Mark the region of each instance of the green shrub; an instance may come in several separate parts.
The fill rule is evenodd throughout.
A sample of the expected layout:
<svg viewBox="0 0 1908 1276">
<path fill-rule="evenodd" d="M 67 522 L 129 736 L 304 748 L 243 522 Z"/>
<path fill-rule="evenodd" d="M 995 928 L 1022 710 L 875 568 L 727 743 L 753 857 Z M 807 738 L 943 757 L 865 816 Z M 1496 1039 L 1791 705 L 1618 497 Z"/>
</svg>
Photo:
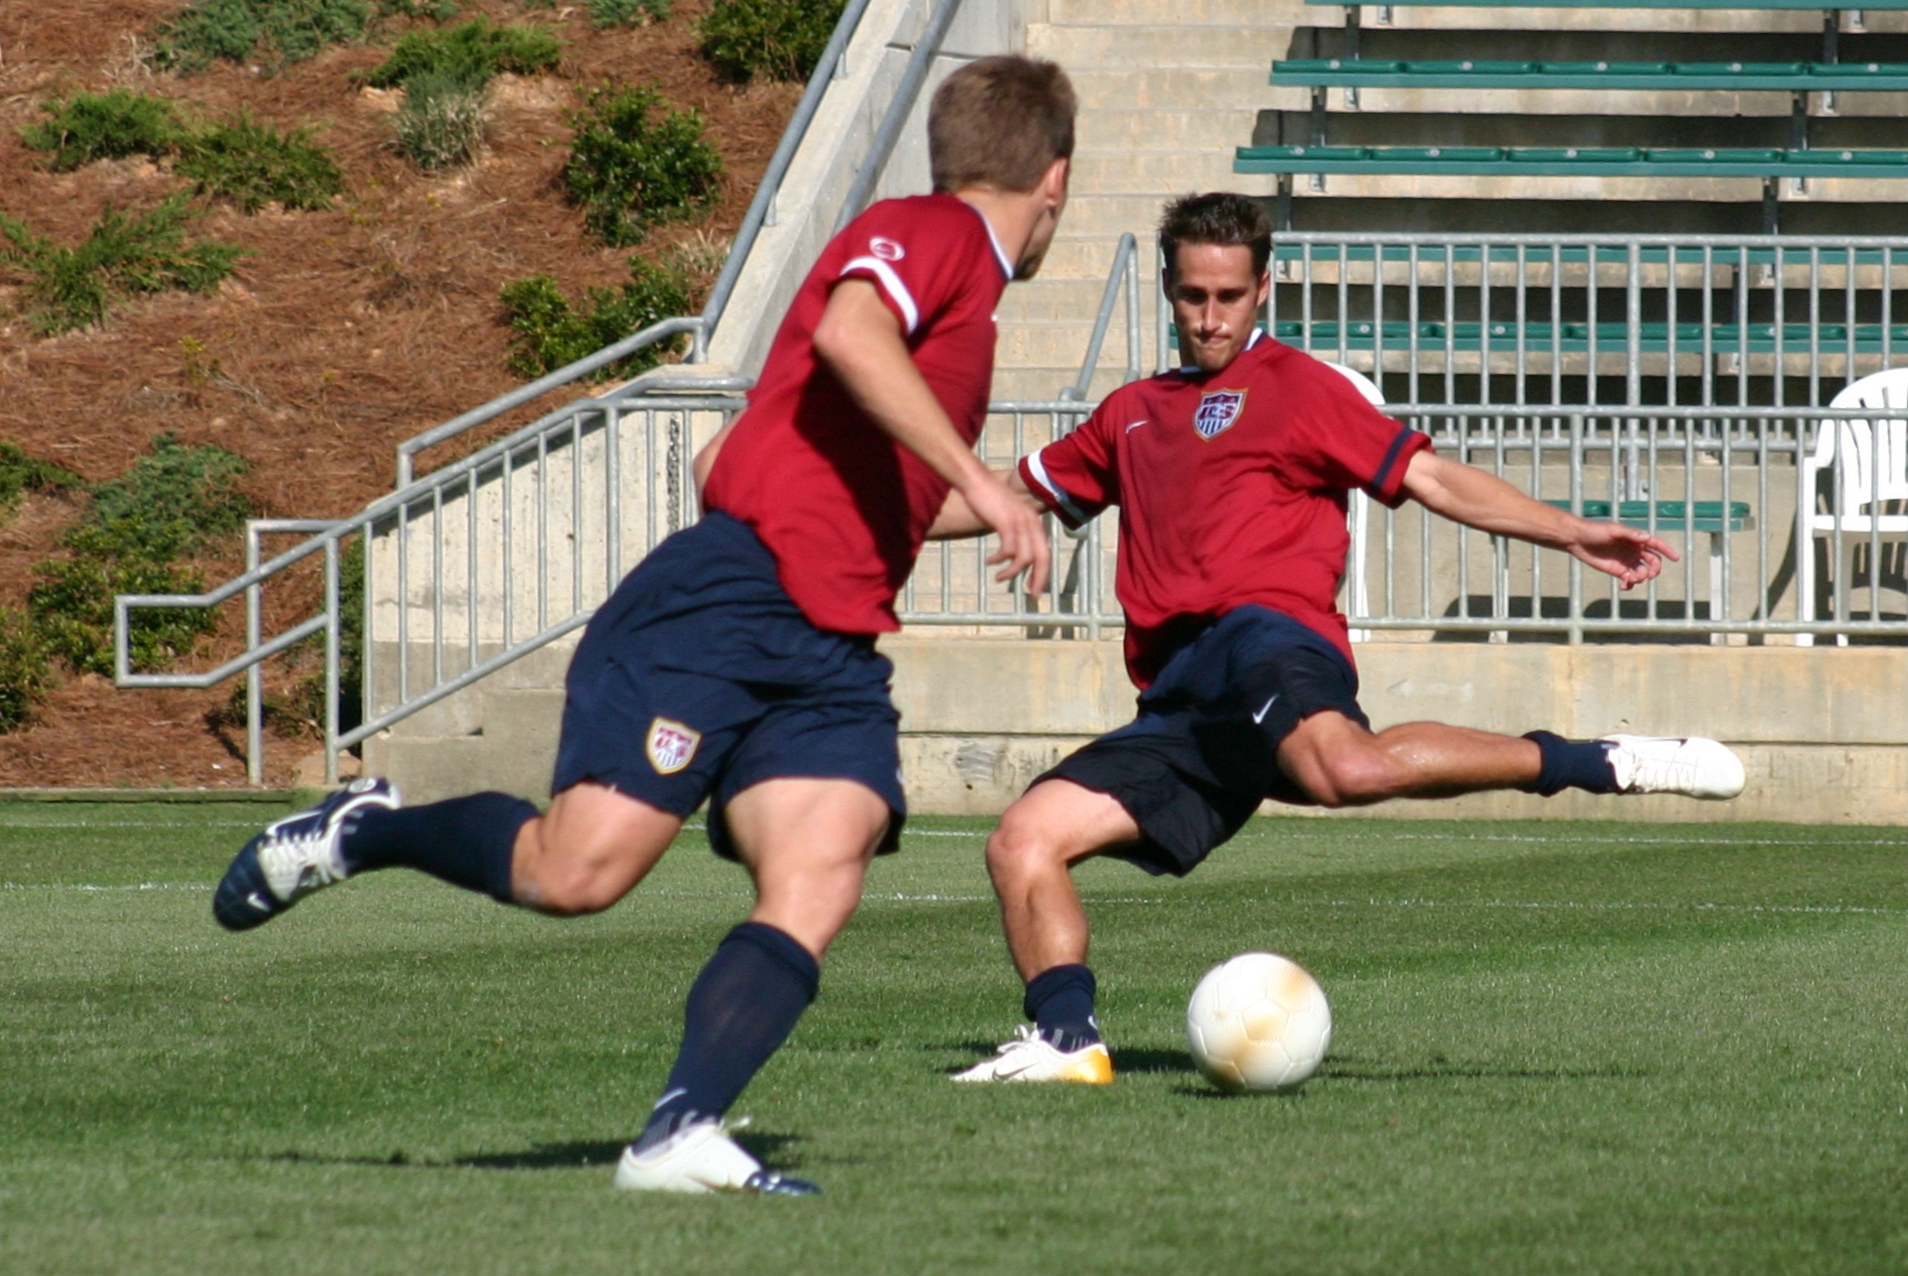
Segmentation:
<svg viewBox="0 0 1908 1276">
<path fill-rule="evenodd" d="M 553 67 L 561 56 L 563 44 L 556 36 L 539 27 L 507 25 L 494 26 L 481 16 L 471 21 L 445 30 L 419 30 L 406 33 L 395 45 L 388 59 L 368 75 L 367 82 L 376 87 L 410 87 L 410 80 L 422 74 L 441 78 L 446 81 L 463 81 L 475 88 L 486 84 L 500 72 L 531 74 Z"/>
<path fill-rule="evenodd" d="M 249 469 L 243 458 L 213 445 L 187 446 L 168 433 L 154 439 L 149 454 L 138 459 L 121 477 L 97 487 L 89 514 L 65 537 L 65 545 L 89 556 L 107 558 L 141 558 L 163 563 L 201 550 L 210 538 L 238 531 L 252 511 L 250 500 L 237 485 Z"/>
<path fill-rule="evenodd" d="M 65 467 L 31 457 L 12 441 L 0 441 L 0 515 L 10 514 L 26 491 L 49 492 L 72 489 L 80 484 L 78 476 Z"/>
<path fill-rule="evenodd" d="M 509 370 L 526 378 L 539 376 L 589 355 L 662 319 L 684 314 L 691 304 L 690 292 L 680 274 L 634 257 L 630 263 L 631 282 L 617 290 L 594 288 L 587 291 L 583 303 L 574 306 L 549 275 L 533 275 L 504 286 L 500 296 L 512 334 Z M 665 355 L 681 347 L 682 337 L 644 349 L 602 370 L 600 377 L 633 376 L 661 362 Z"/>
<path fill-rule="evenodd" d="M 610 246 L 621 247 L 641 242 L 651 224 L 688 215 L 707 207 L 718 194 L 722 167 L 720 155 L 702 138 L 703 122 L 698 112 L 664 110 L 664 98 L 653 88 L 607 85 L 589 92 L 584 107 L 570 116 L 577 133 L 564 175 L 570 201 L 583 209 L 586 225 Z"/>
<path fill-rule="evenodd" d="M 27 618 L 9 609 L 0 609 L 0 733 L 10 732 L 32 721 L 37 706 L 51 688 L 52 676 L 46 652 Z"/>
<path fill-rule="evenodd" d="M 300 128 L 281 134 L 269 124 L 258 123 L 242 112 L 237 118 L 185 136 L 180 142 L 176 172 L 195 181 L 199 193 L 233 202 L 249 214 L 274 201 L 288 209 L 322 209 L 345 188 L 342 175 L 327 153 L 310 141 L 311 129 Z"/>
<path fill-rule="evenodd" d="M 168 290 L 209 291 L 230 274 L 243 249 L 209 240 L 187 242 L 185 227 L 191 216 L 181 191 L 150 212 L 134 218 L 115 208 L 106 209 L 83 243 L 69 249 L 32 234 L 23 224 L 0 214 L 0 235 L 13 246 L 0 245 L 0 266 L 10 267 L 26 280 L 29 323 L 38 335 L 49 336 L 102 323 L 114 303 L 130 295 Z"/>
<path fill-rule="evenodd" d="M 456 0 L 378 0 L 378 12 L 380 17 L 396 17 L 425 18 L 442 21 L 458 15 L 462 5 Z"/>
<path fill-rule="evenodd" d="M 119 88 L 105 94 L 78 93 L 69 99 L 46 102 L 41 109 L 51 118 L 19 130 L 28 148 L 52 153 L 49 164 L 54 171 L 68 171 L 101 159 L 143 154 L 157 157 L 168 153 L 180 131 L 172 103 Z"/>
<path fill-rule="evenodd" d="M 45 651 L 64 660 L 77 672 L 112 673 L 113 595 L 121 593 L 190 593 L 203 589 L 200 573 L 176 565 L 175 559 L 203 548 L 210 538 L 237 530 L 251 511 L 250 502 L 236 484 L 247 468 L 242 458 L 213 446 L 185 447 L 170 435 L 162 435 L 124 475 L 95 489 L 91 510 L 62 540 L 73 556 L 39 563 L 29 598 L 29 613 Z M 216 614 L 206 609 L 165 609 L 134 612 L 128 644 L 136 667 L 147 668 L 190 650 L 199 637 L 216 629 Z"/>
<path fill-rule="evenodd" d="M 592 26 L 601 29 L 617 26 L 638 25 L 651 21 L 664 21 L 670 16 L 672 7 L 671 0 L 588 0 L 587 9 Z"/>
<path fill-rule="evenodd" d="M 159 26 L 155 34 L 154 63 L 186 74 L 203 70 L 218 58 L 242 62 L 258 50 L 269 69 L 311 58 L 328 46 L 363 39 L 374 13 L 368 0 L 194 0 L 183 11 Z"/>
<path fill-rule="evenodd" d="M 407 82 L 404 100 L 395 119 L 398 149 L 421 169 L 431 171 L 466 163 L 473 157 L 483 140 L 487 126 L 486 91 L 482 84 L 452 75 L 429 72 L 416 74 Z"/>
<path fill-rule="evenodd" d="M 812 73 L 845 7 L 845 0 L 717 0 L 698 25 L 703 55 L 723 74 L 743 82 L 758 76 L 774 80 L 805 81 Z"/>
<path fill-rule="evenodd" d="M 104 560 L 82 555 L 69 558 L 48 560 L 38 565 L 27 605 L 34 628 L 47 654 L 61 658 L 76 672 L 113 676 L 114 595 L 122 593 L 193 593 L 204 589 L 200 573 L 142 559 Z M 129 633 L 129 648 L 134 668 L 150 669 L 191 650 L 199 637 L 216 629 L 216 614 L 206 609 L 151 609 L 134 612 Z"/>
</svg>

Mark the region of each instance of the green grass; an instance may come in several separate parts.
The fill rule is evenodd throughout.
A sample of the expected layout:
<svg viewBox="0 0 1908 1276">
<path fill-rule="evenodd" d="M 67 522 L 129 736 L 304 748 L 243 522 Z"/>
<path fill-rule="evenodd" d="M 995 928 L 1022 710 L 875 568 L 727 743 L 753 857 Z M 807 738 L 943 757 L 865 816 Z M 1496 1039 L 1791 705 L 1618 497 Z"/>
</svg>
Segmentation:
<svg viewBox="0 0 1908 1276">
<path fill-rule="evenodd" d="M 830 958 L 819 1003 L 742 1101 L 758 1154 L 826 1185 L 819 1201 L 627 1198 L 608 1189 L 609 1165 L 658 1089 L 672 1055 L 681 998 L 707 950 L 747 905 L 744 879 L 689 835 L 646 885 L 606 916 L 565 923 L 528 916 L 402 872 L 346 885 L 253 935 L 224 936 L 208 918 L 209 886 L 240 839 L 272 813 L 223 808 L 0 805 L 0 1270 L 47 1272 L 1047 1272 L 1859 1272 L 1908 1266 L 1908 830 L 1259 821 L 1188 882 L 1157 881 L 1114 863 L 1085 868 L 1105 1020 L 1123 1076 L 1110 1090 L 955 1088 L 941 1076 L 1006 1035 L 1019 1010 L 978 856 L 984 822 L 918 820 L 902 855 L 876 865 L 866 904 Z M 1332 996 L 1338 1029 L 1327 1069 L 1295 1097 L 1220 1098 L 1187 1069 L 1180 1017 L 1192 982 L 1224 955 L 1267 946 L 1306 963 Z"/>
</svg>

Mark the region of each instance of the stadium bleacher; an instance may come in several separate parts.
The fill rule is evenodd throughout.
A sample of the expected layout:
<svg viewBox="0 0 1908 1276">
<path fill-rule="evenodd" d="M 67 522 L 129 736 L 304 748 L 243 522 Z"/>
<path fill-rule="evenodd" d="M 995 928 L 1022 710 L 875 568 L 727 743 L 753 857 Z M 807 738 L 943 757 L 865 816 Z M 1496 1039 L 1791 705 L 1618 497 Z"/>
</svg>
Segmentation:
<svg viewBox="0 0 1908 1276">
<path fill-rule="evenodd" d="M 1822 30 L 1615 30 L 1367 26 L 1349 5 L 1343 27 L 1301 27 L 1270 72 L 1273 86 L 1310 89 L 1310 110 L 1262 110 L 1250 144 L 1237 148 L 1234 171 L 1281 175 L 1277 212 L 1281 229 L 1608 230 L 1865 233 L 1908 230 L 1903 201 L 1875 193 L 1874 183 L 1908 178 L 1908 122 L 1898 110 L 1851 113 L 1846 94 L 1908 93 L 1908 33 L 1843 30 L 1844 11 L 1826 10 Z M 1712 185 L 1682 181 L 1637 200 L 1634 186 L 1617 199 L 1581 185 L 1567 197 L 1531 196 L 1522 182 L 1508 198 L 1431 197 L 1389 202 L 1355 183 L 1352 199 L 1307 200 L 1327 191 L 1326 177 L 1592 178 L 1675 179 L 1739 179 Z M 1791 2 L 1628 0 L 1590 7 L 1577 0 L 1544 0 L 1536 6 L 1499 0 L 1462 0 L 1474 8 L 1612 9 L 1657 11 L 1655 25 L 1678 11 L 1807 8 Z M 1561 93 L 1605 95 L 1616 109 L 1529 109 Z M 1404 110 L 1361 110 L 1360 92 L 1383 92 Z M 1756 95 L 1788 95 L 1789 111 L 1755 115 Z M 1504 94 L 1521 109 L 1491 111 L 1489 99 L 1453 98 L 1473 91 Z M 1810 183 L 1835 178 L 1842 187 L 1828 200 Z M 1760 199 L 1744 201 L 1740 178 L 1759 183 Z M 1891 0 L 1870 10 L 1908 10 L 1908 0 Z M 1434 109 L 1441 94 L 1452 109 Z"/>
</svg>

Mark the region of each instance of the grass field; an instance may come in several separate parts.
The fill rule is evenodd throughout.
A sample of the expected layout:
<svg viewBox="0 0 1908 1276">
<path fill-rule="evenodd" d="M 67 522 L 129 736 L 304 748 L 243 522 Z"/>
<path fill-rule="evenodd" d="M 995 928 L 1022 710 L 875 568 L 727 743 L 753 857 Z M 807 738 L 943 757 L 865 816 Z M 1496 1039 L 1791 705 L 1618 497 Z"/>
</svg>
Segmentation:
<svg viewBox="0 0 1908 1276">
<path fill-rule="evenodd" d="M 984 822 L 918 820 L 830 959 L 820 1001 L 741 1102 L 758 1155 L 825 1185 L 821 1199 L 661 1199 L 612 1193 L 608 1174 L 670 1065 L 682 994 L 714 941 L 745 910 L 745 880 L 689 836 L 645 887 L 605 916 L 566 923 L 531 917 L 399 871 L 345 885 L 252 935 L 224 936 L 209 919 L 210 885 L 251 826 L 247 807 L 0 805 L 0 1272 L 992 1273 L 1253 1272 L 1902 1272 L 1908 1255 L 1908 829 L 1258 821 L 1188 882 L 1159 881 L 1112 863 L 1082 872 L 1119 1083 L 1107 1090 L 954 1087 L 942 1075 L 1007 1036 L 1020 1009 L 979 860 Z M 1190 1071 L 1183 1044 L 1184 997 L 1210 963 L 1249 948 L 1277 948 L 1310 967 L 1333 999 L 1337 1036 L 1325 1071 L 1297 1096 L 1222 1099 Z"/>
</svg>

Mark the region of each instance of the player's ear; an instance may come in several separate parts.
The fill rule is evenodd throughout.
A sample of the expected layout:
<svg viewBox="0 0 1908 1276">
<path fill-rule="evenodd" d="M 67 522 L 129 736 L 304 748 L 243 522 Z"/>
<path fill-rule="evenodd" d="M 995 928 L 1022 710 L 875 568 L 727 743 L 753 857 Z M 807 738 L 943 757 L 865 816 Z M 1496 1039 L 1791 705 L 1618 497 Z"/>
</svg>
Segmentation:
<svg viewBox="0 0 1908 1276">
<path fill-rule="evenodd" d="M 1255 304 L 1255 308 L 1263 308 L 1267 302 L 1270 295 L 1272 284 L 1269 264 L 1259 277 Z"/>
<path fill-rule="evenodd" d="M 1058 205 L 1064 203 L 1068 193 L 1070 179 L 1070 159 L 1063 156 L 1052 161 L 1044 173 L 1039 188 L 1040 192 L 1051 205 Z"/>
</svg>

